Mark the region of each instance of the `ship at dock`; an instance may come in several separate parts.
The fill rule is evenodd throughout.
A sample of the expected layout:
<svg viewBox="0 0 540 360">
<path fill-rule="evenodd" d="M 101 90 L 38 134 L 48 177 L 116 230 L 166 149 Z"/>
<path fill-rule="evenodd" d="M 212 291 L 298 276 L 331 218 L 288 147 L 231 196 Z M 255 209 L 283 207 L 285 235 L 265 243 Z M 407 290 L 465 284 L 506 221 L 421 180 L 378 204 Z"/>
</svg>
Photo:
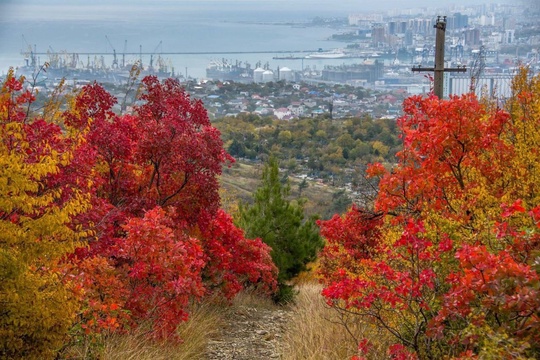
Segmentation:
<svg viewBox="0 0 540 360">
<path fill-rule="evenodd" d="M 248 62 L 244 63 L 241 61 L 237 61 L 233 62 L 225 59 L 219 60 L 212 60 L 209 64 L 206 69 L 206 77 L 209 79 L 221 81 L 231 81 L 244 83 L 248 83 L 253 82 L 253 70 Z"/>
<path fill-rule="evenodd" d="M 155 58 L 151 56 L 150 61 L 147 65 L 143 66 L 141 61 L 126 61 L 124 55 L 120 61 L 117 57 L 116 52 L 110 54 L 113 58 L 112 63 L 108 66 L 104 55 L 82 57 L 77 53 L 72 53 L 62 52 L 58 53 L 51 51 L 47 52 L 47 60 L 43 63 L 33 50 L 25 54 L 25 65 L 15 68 L 16 76 L 24 76 L 26 79 L 31 80 L 37 84 L 53 85 L 63 79 L 70 83 L 84 84 L 95 81 L 102 83 L 107 83 L 119 85 L 127 83 L 131 76 L 132 71 L 139 70 L 139 78 L 149 75 L 154 75 L 161 78 L 175 77 L 174 70 L 160 55 Z"/>
<path fill-rule="evenodd" d="M 325 51 L 320 51 L 313 53 L 310 54 L 306 56 L 306 59 L 335 59 L 346 58 L 347 54 L 342 50 L 338 49 L 333 49 L 335 50 Z"/>
</svg>

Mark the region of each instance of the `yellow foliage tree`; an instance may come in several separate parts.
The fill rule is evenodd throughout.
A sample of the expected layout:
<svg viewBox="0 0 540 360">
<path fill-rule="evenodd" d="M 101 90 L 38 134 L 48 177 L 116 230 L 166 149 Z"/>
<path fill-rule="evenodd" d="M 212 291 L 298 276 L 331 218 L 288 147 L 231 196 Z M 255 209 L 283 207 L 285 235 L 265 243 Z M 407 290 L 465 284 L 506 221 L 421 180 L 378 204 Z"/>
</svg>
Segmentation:
<svg viewBox="0 0 540 360">
<path fill-rule="evenodd" d="M 0 90 L 0 359 L 43 359 L 54 358 L 65 340 L 78 308 L 77 292 L 61 270 L 61 259 L 68 253 L 72 252 L 86 233 L 72 224 L 72 218 L 89 208 L 88 198 L 82 192 L 72 188 L 67 195 L 62 187 L 53 185 L 51 179 L 59 174 L 62 168 L 70 165 L 74 146 L 65 146 L 66 137 L 58 126 L 39 119 L 29 119 L 23 106 L 31 103 L 33 97 L 30 92 L 23 90 L 23 79 L 17 80 L 10 71 Z"/>
<path fill-rule="evenodd" d="M 531 77 L 528 69 L 521 69 L 520 73 L 516 76 L 513 82 L 513 95 L 506 104 L 511 120 L 513 131 L 506 134 L 506 141 L 514 147 L 514 161 L 503 174 L 503 182 L 509 182 L 512 187 L 512 195 L 525 201 L 529 208 L 540 204 L 540 158 L 540 75 Z"/>
</svg>

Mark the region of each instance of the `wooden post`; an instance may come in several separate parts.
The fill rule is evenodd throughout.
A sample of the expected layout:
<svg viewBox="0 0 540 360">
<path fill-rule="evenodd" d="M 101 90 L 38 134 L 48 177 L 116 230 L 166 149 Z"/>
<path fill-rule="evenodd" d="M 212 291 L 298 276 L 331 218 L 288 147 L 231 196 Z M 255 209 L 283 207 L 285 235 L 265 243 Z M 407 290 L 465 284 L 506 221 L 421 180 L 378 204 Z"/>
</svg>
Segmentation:
<svg viewBox="0 0 540 360">
<path fill-rule="evenodd" d="M 435 60 L 435 68 L 424 68 L 420 66 L 411 68 L 413 72 L 426 71 L 430 71 L 434 72 L 434 94 L 440 99 L 442 99 L 444 95 L 444 72 L 466 72 L 466 67 L 450 68 L 444 68 L 445 37 L 446 27 L 446 16 L 442 17 L 438 15 L 436 24 L 434 26 L 436 29 Z"/>
<path fill-rule="evenodd" d="M 443 99 L 444 69 L 445 35 L 446 29 L 446 15 L 441 22 L 439 17 L 435 26 L 436 30 L 435 58 L 434 79 L 434 93 L 438 98 Z"/>
</svg>

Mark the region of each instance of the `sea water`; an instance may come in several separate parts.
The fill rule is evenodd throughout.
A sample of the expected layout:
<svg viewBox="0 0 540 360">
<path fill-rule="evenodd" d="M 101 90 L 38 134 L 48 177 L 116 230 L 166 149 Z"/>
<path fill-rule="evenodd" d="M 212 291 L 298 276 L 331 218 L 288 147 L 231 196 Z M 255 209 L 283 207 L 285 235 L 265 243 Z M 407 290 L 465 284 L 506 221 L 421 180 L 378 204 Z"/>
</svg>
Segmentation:
<svg viewBox="0 0 540 360">
<path fill-rule="evenodd" d="M 104 58 L 106 65 L 111 67 L 113 49 L 115 49 L 120 63 L 123 51 L 134 53 L 142 52 L 155 53 L 154 60 L 161 52 L 217 52 L 286 51 L 279 56 L 287 56 L 289 51 L 322 49 L 327 50 L 342 47 L 346 44 L 329 40 L 331 35 L 341 30 L 331 28 L 306 26 L 306 22 L 316 17 L 346 17 L 353 9 L 333 9 L 328 6 L 311 6 L 305 1 L 301 7 L 293 2 L 277 1 L 266 3 L 262 1 L 151 1 L 114 2 L 98 1 L 86 6 L 84 2 L 52 0 L 46 2 L 35 0 L 23 0 L 19 2 L 8 2 L 0 7 L 3 13 L 0 19 L 0 74 L 5 73 L 10 66 L 15 67 L 24 65 L 24 53 L 35 47 L 38 52 L 94 52 L 109 53 Z M 254 68 L 256 63 L 268 63 L 271 69 L 286 66 L 295 70 L 306 68 L 321 68 L 325 65 L 358 62 L 358 59 L 322 60 L 281 60 L 273 59 L 278 53 L 258 54 L 233 54 L 164 55 L 166 62 L 173 66 L 177 73 L 196 78 L 204 77 L 206 66 L 214 59 L 248 62 Z M 95 61 L 95 56 L 81 56 L 78 65 L 82 66 Z M 125 58 L 127 63 L 139 60 L 139 55 L 129 55 Z M 149 65 L 150 55 L 142 55 L 143 65 Z M 48 55 L 39 55 L 40 64 L 49 60 Z"/>
</svg>

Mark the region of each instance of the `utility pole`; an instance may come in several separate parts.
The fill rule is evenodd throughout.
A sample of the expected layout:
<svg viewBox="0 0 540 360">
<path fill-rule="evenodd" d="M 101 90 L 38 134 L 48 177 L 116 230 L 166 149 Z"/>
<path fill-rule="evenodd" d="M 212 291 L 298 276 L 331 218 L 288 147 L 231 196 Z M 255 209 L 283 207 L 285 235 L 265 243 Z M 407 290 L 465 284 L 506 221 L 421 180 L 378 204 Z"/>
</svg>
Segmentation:
<svg viewBox="0 0 540 360">
<path fill-rule="evenodd" d="M 435 60 L 435 68 L 424 68 L 420 66 L 411 68 L 413 72 L 418 72 L 427 71 L 434 72 L 434 94 L 441 100 L 443 96 L 444 72 L 466 72 L 466 67 L 448 68 L 444 68 L 445 35 L 446 29 L 446 16 L 442 17 L 438 15 L 436 24 L 434 26 L 436 29 Z"/>
</svg>

